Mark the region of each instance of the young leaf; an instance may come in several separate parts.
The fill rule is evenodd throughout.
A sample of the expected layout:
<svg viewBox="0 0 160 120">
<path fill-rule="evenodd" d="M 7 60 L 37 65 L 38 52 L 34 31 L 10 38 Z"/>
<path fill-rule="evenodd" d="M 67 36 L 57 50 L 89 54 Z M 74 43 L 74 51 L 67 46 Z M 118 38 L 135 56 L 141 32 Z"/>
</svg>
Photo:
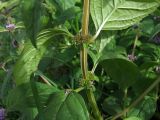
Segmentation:
<svg viewBox="0 0 160 120">
<path fill-rule="evenodd" d="M 102 29 L 103 30 L 120 30 L 128 27 L 134 24 L 142 19 L 146 16 L 154 11 L 159 6 L 159 2 L 158 2 L 155 0 L 116 0 L 91 0 L 91 15 L 95 25 L 97 32 L 95 36 L 96 37 L 98 36 Z"/>
</svg>

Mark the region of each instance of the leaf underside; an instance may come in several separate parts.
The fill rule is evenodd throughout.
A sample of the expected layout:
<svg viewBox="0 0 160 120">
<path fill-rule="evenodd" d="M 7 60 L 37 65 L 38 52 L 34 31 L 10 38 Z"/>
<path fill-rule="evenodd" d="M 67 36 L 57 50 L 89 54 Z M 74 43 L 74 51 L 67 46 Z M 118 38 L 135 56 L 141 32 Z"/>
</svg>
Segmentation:
<svg viewBox="0 0 160 120">
<path fill-rule="evenodd" d="M 141 20 L 149 14 L 153 12 L 159 5 L 159 4 L 160 3 L 155 0 L 116 0 L 91 0 L 91 7 L 90 7 L 92 19 L 93 19 L 96 29 L 105 30 L 119 30 L 124 29 L 136 23 Z"/>
</svg>

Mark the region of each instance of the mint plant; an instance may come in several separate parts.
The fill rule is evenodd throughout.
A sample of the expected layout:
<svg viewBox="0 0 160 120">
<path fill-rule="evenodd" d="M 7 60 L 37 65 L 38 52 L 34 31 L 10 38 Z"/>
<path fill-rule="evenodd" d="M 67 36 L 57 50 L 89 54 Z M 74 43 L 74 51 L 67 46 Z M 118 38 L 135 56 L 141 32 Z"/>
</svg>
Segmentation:
<svg viewBox="0 0 160 120">
<path fill-rule="evenodd" d="M 2 0 L 0 3 L 0 38 L 2 43 L 2 47 L 0 53 L 3 53 L 0 58 L 2 62 L 0 73 L 1 78 L 0 87 L 0 107 L 3 111 L 3 118 L 11 120 L 114 120 L 118 119 L 129 120 L 149 120 L 153 117 L 159 118 L 158 106 L 159 94 L 159 85 L 160 79 L 157 70 L 160 64 L 160 49 L 158 43 L 153 42 L 159 38 L 159 20 L 155 20 L 160 16 L 159 10 L 160 2 L 157 0 L 108 0 L 59 0 Z"/>
</svg>

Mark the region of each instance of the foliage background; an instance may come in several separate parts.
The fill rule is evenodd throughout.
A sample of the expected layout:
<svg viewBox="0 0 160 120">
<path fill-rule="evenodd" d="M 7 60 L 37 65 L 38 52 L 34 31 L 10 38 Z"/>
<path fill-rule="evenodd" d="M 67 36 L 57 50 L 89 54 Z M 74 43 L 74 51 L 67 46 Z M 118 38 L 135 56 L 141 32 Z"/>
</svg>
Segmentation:
<svg viewBox="0 0 160 120">
<path fill-rule="evenodd" d="M 80 34 L 82 22 L 81 23 L 83 3 L 81 0 L 41 0 L 37 1 L 33 0 L 1 0 L 0 3 L 0 84 L 0 106 L 6 109 L 6 118 L 10 120 L 26 120 L 39 119 L 42 117 L 39 113 L 44 112 L 44 118 L 47 120 L 53 119 L 48 117 L 52 117 L 53 113 L 60 117 L 56 119 L 62 120 L 66 118 L 61 118 L 61 114 L 68 110 L 64 104 L 63 109 L 59 114 L 53 107 L 55 101 L 62 101 L 66 104 L 69 104 L 73 111 L 77 111 L 77 114 L 72 116 L 74 120 L 80 110 L 85 111 L 80 117 L 85 120 L 87 119 L 88 110 L 90 114 L 90 119 L 94 118 L 90 105 L 86 104 L 88 101 L 84 90 L 80 91 L 79 94 L 71 92 L 66 98 L 65 93 L 71 90 L 76 90 L 83 87 L 81 82 L 82 76 L 79 57 L 80 43 L 76 41 Z M 95 74 L 89 74 L 93 84 L 92 85 L 97 102 L 102 115 L 105 119 L 109 118 L 121 112 L 126 108 L 140 96 L 142 95 L 143 91 L 147 90 L 158 77 L 160 72 L 160 30 L 160 11 L 158 7 L 153 13 L 143 19 L 143 20 L 128 28 L 123 30 L 102 31 L 94 44 L 89 44 L 88 52 L 89 54 L 88 61 L 89 71 L 91 71 L 94 64 L 95 66 L 98 59 L 100 62 L 95 70 Z M 143 120 L 156 119 L 160 119 L 159 108 L 159 84 L 150 92 L 144 98 L 140 103 L 132 108 L 122 119 L 131 120 L 138 119 Z M 90 22 L 89 27 L 91 36 L 95 33 L 94 21 L 90 16 Z M 32 84 L 37 86 L 38 96 L 36 100 L 36 93 L 32 92 L 33 88 L 30 84 L 30 79 L 37 82 Z M 6 25 L 10 23 L 15 24 L 16 28 L 12 31 L 6 30 Z M 75 101 L 83 104 L 78 106 L 74 105 Z M 51 85 L 43 84 L 47 82 Z M 61 96 L 60 98 L 54 96 Z"/>
</svg>

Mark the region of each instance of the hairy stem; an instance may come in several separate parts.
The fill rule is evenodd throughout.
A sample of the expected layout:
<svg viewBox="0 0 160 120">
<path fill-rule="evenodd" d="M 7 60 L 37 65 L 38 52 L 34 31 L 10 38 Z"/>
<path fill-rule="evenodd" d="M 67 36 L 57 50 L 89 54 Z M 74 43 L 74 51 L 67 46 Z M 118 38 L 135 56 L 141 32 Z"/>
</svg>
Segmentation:
<svg viewBox="0 0 160 120">
<path fill-rule="evenodd" d="M 88 0 L 84 0 L 83 12 L 82 25 L 82 37 L 84 36 L 88 36 L 88 32 L 89 18 L 89 5 L 90 1 Z M 80 52 L 81 66 L 83 76 L 83 80 L 87 80 L 88 65 L 87 64 L 87 44 L 83 43 L 82 43 Z M 88 88 L 86 92 L 87 92 L 87 94 L 88 100 L 92 108 L 93 114 L 96 120 L 102 120 L 102 117 L 99 111 L 95 98 L 93 92 L 91 88 Z"/>
</svg>

